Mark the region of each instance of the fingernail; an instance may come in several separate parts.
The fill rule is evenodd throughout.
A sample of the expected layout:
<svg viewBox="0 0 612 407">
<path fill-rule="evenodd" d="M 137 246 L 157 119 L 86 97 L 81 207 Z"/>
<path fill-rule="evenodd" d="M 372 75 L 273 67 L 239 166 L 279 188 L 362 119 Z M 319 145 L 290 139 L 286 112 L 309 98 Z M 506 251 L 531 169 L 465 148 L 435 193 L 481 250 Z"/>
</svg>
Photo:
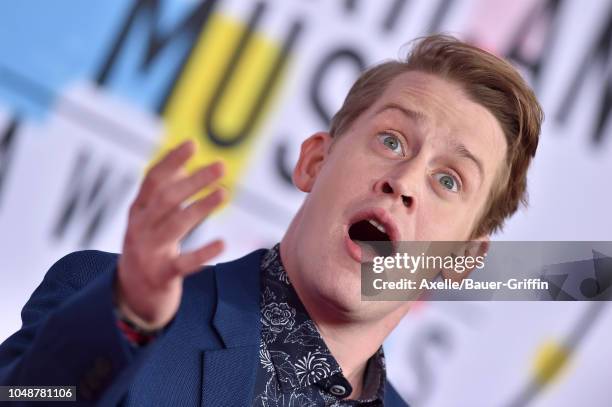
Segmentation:
<svg viewBox="0 0 612 407">
<path fill-rule="evenodd" d="M 193 140 L 189 139 L 184 141 L 177 146 L 175 150 L 188 151 L 193 150 L 194 146 L 194 144 Z"/>
<path fill-rule="evenodd" d="M 223 185 L 219 185 L 218 188 L 218 189 L 220 196 L 221 199 L 224 200 L 228 197 L 230 192 L 228 188 L 227 187 Z"/>
<path fill-rule="evenodd" d="M 225 171 L 225 163 L 221 160 L 219 160 L 213 163 L 215 170 L 219 175 L 223 175 Z"/>
</svg>

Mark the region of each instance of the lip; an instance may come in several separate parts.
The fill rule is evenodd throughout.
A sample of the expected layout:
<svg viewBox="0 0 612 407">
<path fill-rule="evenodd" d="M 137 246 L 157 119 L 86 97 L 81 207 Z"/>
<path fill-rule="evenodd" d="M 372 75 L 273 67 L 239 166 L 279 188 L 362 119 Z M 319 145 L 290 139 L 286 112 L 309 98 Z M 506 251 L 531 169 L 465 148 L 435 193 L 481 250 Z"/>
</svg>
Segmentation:
<svg viewBox="0 0 612 407">
<path fill-rule="evenodd" d="M 396 242 L 400 240 L 399 230 L 391 215 L 385 209 L 378 207 L 371 207 L 359 211 L 352 215 L 345 227 L 345 231 L 344 238 L 347 249 L 352 258 L 361 264 L 362 258 L 362 251 L 360 246 L 350 239 L 348 231 L 351 225 L 357 222 L 368 219 L 374 219 L 385 227 L 385 229 L 392 243 L 394 250 L 396 249 Z"/>
</svg>

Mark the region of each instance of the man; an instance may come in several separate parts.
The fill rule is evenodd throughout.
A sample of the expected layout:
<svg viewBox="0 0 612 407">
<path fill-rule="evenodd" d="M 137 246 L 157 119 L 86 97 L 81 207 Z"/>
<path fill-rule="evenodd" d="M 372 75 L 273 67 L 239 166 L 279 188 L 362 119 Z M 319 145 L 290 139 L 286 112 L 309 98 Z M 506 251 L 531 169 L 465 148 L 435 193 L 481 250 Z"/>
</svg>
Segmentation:
<svg viewBox="0 0 612 407">
<path fill-rule="evenodd" d="M 122 255 L 90 251 L 72 253 L 54 264 L 23 310 L 23 327 L 0 347 L 1 383 L 15 385 L 77 385 L 77 400 L 104 405 L 192 405 L 273 406 L 324 405 L 347 406 L 406 405 L 386 379 L 382 342 L 410 308 L 410 302 L 360 301 L 361 241 L 471 241 L 466 247 L 474 257 L 486 253 L 490 233 L 497 231 L 525 198 L 526 172 L 537 146 L 543 114 L 533 93 L 508 62 L 448 36 L 435 35 L 419 40 L 405 61 L 387 62 L 369 69 L 356 81 L 328 132 L 316 133 L 304 141 L 292 178 L 297 187 L 308 194 L 279 245 L 269 250 L 259 250 L 233 262 L 200 269 L 223 249 L 219 240 L 187 253 L 179 251 L 180 240 L 224 200 L 221 188 L 186 206 L 181 204 L 200 189 L 211 186 L 222 177 L 222 164 L 214 163 L 186 176 L 181 168 L 194 151 L 194 144 L 186 143 L 173 150 L 149 171 L 130 210 Z"/>
</svg>

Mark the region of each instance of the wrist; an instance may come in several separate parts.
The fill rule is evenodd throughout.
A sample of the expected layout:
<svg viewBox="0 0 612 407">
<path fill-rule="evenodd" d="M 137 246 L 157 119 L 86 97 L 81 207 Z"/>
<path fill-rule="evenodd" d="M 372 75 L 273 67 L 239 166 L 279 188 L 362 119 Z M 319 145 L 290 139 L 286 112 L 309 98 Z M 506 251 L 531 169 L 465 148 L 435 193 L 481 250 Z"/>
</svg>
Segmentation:
<svg viewBox="0 0 612 407">
<path fill-rule="evenodd" d="M 165 324 L 157 324 L 149 322 L 142 318 L 135 312 L 131 309 L 124 299 L 125 297 L 121 295 L 121 288 L 119 282 L 116 280 L 113 296 L 114 311 L 118 320 L 122 322 L 132 330 L 146 336 L 157 336 L 164 328 Z"/>
<path fill-rule="evenodd" d="M 123 331 L 128 331 L 136 336 L 149 337 L 153 338 L 159 336 L 163 329 L 163 326 L 161 327 L 150 324 L 140 318 L 132 312 L 125 305 L 115 304 L 115 314 Z"/>
</svg>

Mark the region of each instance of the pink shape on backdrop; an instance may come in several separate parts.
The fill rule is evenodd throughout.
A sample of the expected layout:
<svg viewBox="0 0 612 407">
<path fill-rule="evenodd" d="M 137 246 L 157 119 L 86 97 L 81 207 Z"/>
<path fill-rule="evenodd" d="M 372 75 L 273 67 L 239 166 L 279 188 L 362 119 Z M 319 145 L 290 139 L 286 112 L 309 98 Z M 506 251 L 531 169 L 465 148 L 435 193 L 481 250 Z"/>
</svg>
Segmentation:
<svg viewBox="0 0 612 407">
<path fill-rule="evenodd" d="M 466 29 L 466 38 L 476 45 L 499 55 L 505 55 L 513 39 L 521 28 L 521 25 L 528 15 L 544 6 L 547 0 L 516 0 L 512 1 L 496 0 L 475 0 L 472 9 L 468 15 L 468 25 Z M 548 27 L 548 21 L 540 19 L 538 24 L 533 26 L 522 49 L 526 57 L 535 58 L 541 51 L 543 43 Z"/>
</svg>

